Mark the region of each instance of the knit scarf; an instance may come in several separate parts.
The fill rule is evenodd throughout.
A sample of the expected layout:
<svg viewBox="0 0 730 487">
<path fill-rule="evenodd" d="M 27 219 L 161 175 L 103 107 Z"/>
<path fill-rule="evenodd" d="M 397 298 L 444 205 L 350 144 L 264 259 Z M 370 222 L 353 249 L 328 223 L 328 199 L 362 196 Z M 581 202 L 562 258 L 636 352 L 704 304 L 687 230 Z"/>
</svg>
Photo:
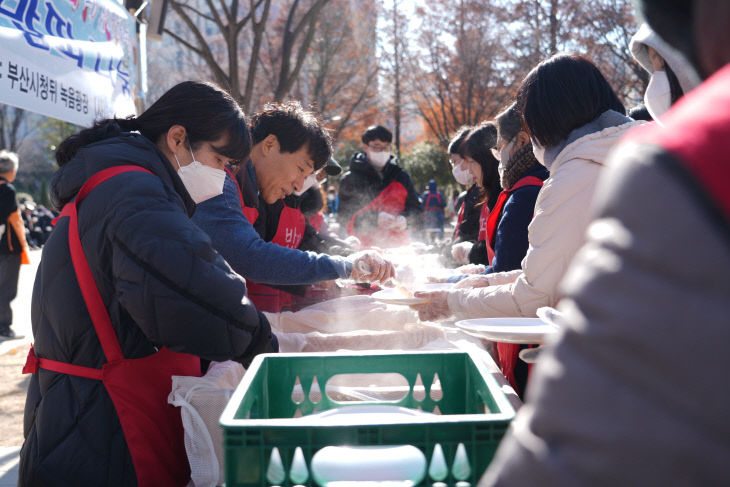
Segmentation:
<svg viewBox="0 0 730 487">
<path fill-rule="evenodd" d="M 536 164 L 539 164 L 533 153 L 531 144 L 525 144 L 523 147 L 519 148 L 509 160 L 507 164 L 501 179 L 501 184 L 502 188 L 507 189 L 511 188 L 516 182 L 524 176 L 524 174 Z"/>
</svg>

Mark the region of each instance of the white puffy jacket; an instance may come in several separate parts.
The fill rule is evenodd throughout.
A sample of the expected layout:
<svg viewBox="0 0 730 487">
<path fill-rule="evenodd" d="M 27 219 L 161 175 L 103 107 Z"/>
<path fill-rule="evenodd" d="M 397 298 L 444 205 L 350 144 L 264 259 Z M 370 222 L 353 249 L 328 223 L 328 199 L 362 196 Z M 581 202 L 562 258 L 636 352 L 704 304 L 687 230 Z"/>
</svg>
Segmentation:
<svg viewBox="0 0 730 487">
<path fill-rule="evenodd" d="M 570 142 L 559 152 L 549 167 L 551 175 L 545 182 L 537 198 L 534 217 L 528 228 L 529 248 L 519 270 L 488 275 L 490 286 L 480 288 L 451 290 L 448 296 L 449 309 L 458 318 L 505 317 L 514 316 L 533 317 L 538 308 L 544 306 L 555 306 L 558 300 L 558 285 L 573 257 L 585 241 L 585 232 L 591 218 L 591 205 L 597 181 L 610 150 L 627 130 L 643 123 L 634 121 L 615 112 L 609 111 L 587 126 L 587 130 L 599 128 L 607 122 L 615 124 L 617 119 L 624 122 L 589 133 Z M 581 130 L 576 128 L 571 137 Z"/>
</svg>

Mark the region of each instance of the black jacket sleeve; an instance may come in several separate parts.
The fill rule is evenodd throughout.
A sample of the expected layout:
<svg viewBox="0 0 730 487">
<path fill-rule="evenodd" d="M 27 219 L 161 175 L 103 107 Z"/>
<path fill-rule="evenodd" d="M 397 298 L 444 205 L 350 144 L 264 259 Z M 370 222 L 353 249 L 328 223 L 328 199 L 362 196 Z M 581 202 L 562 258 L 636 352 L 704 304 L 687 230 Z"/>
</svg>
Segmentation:
<svg viewBox="0 0 730 487">
<path fill-rule="evenodd" d="M 404 171 L 402 171 L 399 180 L 404 186 L 408 192 L 405 203 L 405 208 L 403 214 L 408 220 L 408 227 L 413 230 L 420 229 L 423 225 L 423 207 L 409 175 Z"/>
<path fill-rule="evenodd" d="M 479 231 L 479 222 L 481 207 L 476 204 L 478 201 L 478 194 L 467 192 L 463 203 L 464 205 L 464 210 L 462 223 L 459 228 L 459 234 L 457 242 L 468 241 L 474 242 L 477 240 Z"/>
<path fill-rule="evenodd" d="M 489 261 L 487 249 L 485 240 L 475 242 L 468 255 L 470 263 L 475 264 L 482 264 L 488 267 L 491 263 Z"/>
<path fill-rule="evenodd" d="M 345 228 L 355 212 L 357 212 L 362 206 L 362 189 L 357 189 L 356 177 L 353 173 L 349 172 L 343 176 L 340 182 L 338 195 L 339 199 L 337 218 L 341 226 Z"/>
</svg>

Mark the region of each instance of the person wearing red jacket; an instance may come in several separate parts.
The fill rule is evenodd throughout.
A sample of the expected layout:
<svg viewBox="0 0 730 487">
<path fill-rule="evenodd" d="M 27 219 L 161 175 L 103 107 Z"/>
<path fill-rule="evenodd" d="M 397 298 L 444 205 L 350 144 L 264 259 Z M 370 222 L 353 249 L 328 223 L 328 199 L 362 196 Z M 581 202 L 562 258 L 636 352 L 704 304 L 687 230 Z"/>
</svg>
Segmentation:
<svg viewBox="0 0 730 487">
<path fill-rule="evenodd" d="M 340 181 L 338 219 L 349 235 L 356 236 L 365 246 L 394 247 L 410 244 L 409 231 L 421 231 L 423 210 L 418 195 L 408 174 L 397 162 L 390 152 L 392 133 L 383 126 L 370 126 L 362 136 L 363 150 L 352 157 L 349 170 Z"/>
</svg>

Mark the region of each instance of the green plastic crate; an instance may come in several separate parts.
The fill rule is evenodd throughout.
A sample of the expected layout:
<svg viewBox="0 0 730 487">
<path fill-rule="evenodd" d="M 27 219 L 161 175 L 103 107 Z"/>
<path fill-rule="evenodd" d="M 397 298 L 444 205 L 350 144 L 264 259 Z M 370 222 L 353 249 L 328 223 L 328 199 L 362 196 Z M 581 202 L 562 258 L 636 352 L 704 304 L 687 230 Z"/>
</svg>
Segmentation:
<svg viewBox="0 0 730 487">
<path fill-rule="evenodd" d="M 266 354 L 256 357 L 225 409 L 220 420 L 224 435 L 226 487 L 270 485 L 265 478 L 273 447 L 278 448 L 285 469 L 288 473 L 296 447 L 302 447 L 308 469 L 314 453 L 326 446 L 400 445 L 407 444 L 418 447 L 424 454 L 429 465 L 436 443 L 441 445 L 448 465 L 452 464 L 458 443 L 464 444 L 471 467 L 470 484 L 475 485 L 486 469 L 515 412 L 497 383 L 482 363 L 463 352 L 430 352 L 366 353 L 352 355 L 333 353 L 303 354 Z M 409 388 L 401 400 L 349 403 L 343 403 L 331 399 L 325 391 L 330 377 L 340 374 L 379 374 L 399 373 L 407 380 Z M 305 418 L 310 413 L 350 405 L 366 405 L 385 404 L 433 412 L 437 406 L 441 416 L 435 419 L 423 420 L 419 417 L 395 423 L 371 425 L 323 425 L 314 419 Z M 309 392 L 315 377 L 321 391 L 319 402 L 311 402 Z M 431 398 L 431 380 L 437 373 L 442 395 Z M 304 397 L 294 398 L 292 392 L 298 380 Z M 418 377 L 425 387 L 416 389 L 422 394 L 413 394 Z M 457 481 L 451 474 L 444 482 L 448 485 L 455 485 Z M 305 485 L 315 486 L 311 473 Z M 427 474 L 422 485 L 432 485 Z M 288 477 L 282 486 L 294 485 Z"/>
</svg>

